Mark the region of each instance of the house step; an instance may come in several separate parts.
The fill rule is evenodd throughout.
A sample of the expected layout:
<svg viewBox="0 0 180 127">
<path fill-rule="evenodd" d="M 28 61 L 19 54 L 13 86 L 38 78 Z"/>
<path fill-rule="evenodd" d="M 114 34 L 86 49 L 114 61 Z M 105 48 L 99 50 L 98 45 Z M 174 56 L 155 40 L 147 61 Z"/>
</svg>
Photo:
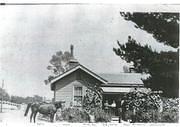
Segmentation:
<svg viewBox="0 0 180 127">
<path fill-rule="evenodd" d="M 119 117 L 112 117 L 111 122 L 112 123 L 119 123 Z M 121 121 L 120 123 L 130 123 L 130 122 L 122 120 Z"/>
<path fill-rule="evenodd" d="M 112 117 L 111 122 L 112 123 L 119 123 L 119 118 L 117 117 Z"/>
<path fill-rule="evenodd" d="M 112 121 L 119 121 L 119 117 L 112 117 Z"/>
</svg>

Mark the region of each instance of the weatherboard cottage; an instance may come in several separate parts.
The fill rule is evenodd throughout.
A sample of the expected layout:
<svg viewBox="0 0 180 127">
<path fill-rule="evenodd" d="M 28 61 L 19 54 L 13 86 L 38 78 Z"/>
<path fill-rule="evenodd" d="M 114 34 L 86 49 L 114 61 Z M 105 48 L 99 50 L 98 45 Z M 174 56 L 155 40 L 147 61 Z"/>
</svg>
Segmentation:
<svg viewBox="0 0 180 127">
<path fill-rule="evenodd" d="M 111 104 L 115 101 L 117 101 L 118 97 L 122 96 L 123 94 L 135 89 L 136 87 L 144 89 L 144 85 L 141 79 L 142 75 L 138 73 L 129 73 L 109 74 L 97 74 L 93 72 L 81 64 L 74 58 L 69 61 L 69 68 L 67 71 L 53 79 L 51 82 L 51 90 L 54 91 L 54 101 L 62 101 L 65 103 L 65 107 L 69 107 L 71 105 L 75 107 L 81 107 L 82 105 L 83 97 L 86 93 L 86 90 L 89 88 L 86 86 L 95 84 L 103 89 L 103 102 L 104 104 L 106 100 L 110 104 Z M 71 53 L 73 56 L 73 47 L 71 47 Z"/>
</svg>

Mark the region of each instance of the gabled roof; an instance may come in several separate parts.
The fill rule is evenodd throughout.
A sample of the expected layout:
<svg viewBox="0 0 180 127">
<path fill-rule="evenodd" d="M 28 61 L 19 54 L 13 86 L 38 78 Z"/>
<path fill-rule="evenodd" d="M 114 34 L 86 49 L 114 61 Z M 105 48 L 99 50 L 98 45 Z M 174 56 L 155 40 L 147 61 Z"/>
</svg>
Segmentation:
<svg viewBox="0 0 180 127">
<path fill-rule="evenodd" d="M 117 84 L 121 85 L 132 85 L 130 84 L 135 85 L 143 85 L 143 83 L 141 79 L 142 79 L 143 75 L 139 73 L 122 73 L 118 74 L 99 74 L 100 76 L 108 81 L 108 85 L 109 84 L 119 85 Z"/>
<path fill-rule="evenodd" d="M 73 72 L 74 72 L 79 69 L 87 73 L 95 78 L 101 82 L 105 84 L 108 82 L 108 81 L 96 74 L 85 67 L 83 65 L 79 64 L 78 65 L 73 68 L 72 68 L 69 70 L 60 75 L 54 79 L 52 80 L 50 84 L 52 85 L 53 84 L 64 77 L 72 73 Z"/>
<path fill-rule="evenodd" d="M 78 64 L 78 65 L 70 69 L 57 77 L 52 80 L 50 84 L 51 84 L 51 88 L 53 84 L 59 80 L 60 80 L 66 76 L 74 72 L 79 69 L 85 72 L 101 82 L 102 82 L 102 87 L 119 87 L 119 86 L 123 87 L 126 86 L 124 87 L 140 86 L 138 87 L 144 86 L 143 81 L 142 83 L 142 79 L 144 79 L 148 77 L 144 75 L 139 73 L 128 73 L 112 74 L 100 74 L 98 75 L 88 69 L 82 65 L 80 64 Z M 104 88 L 107 89 L 109 88 Z"/>
</svg>

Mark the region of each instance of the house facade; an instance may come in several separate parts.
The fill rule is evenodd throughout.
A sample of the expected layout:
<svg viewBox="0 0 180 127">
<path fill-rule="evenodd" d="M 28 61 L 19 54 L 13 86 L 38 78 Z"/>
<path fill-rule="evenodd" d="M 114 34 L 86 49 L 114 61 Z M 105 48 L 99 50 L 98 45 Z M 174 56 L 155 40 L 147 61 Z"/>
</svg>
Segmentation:
<svg viewBox="0 0 180 127">
<path fill-rule="evenodd" d="M 142 74 L 134 73 L 130 73 L 110 74 L 97 74 L 93 72 L 84 66 L 80 64 L 77 60 L 73 59 L 69 61 L 69 69 L 65 72 L 57 77 L 51 81 L 51 90 L 54 91 L 54 101 L 63 101 L 65 105 L 65 107 L 73 106 L 77 107 L 81 107 L 82 105 L 83 98 L 86 93 L 86 91 L 89 87 L 90 85 L 91 87 L 94 85 L 99 86 L 103 91 L 103 104 L 106 100 L 110 104 L 112 104 L 114 100 L 116 102 L 123 94 L 131 91 L 135 89 L 136 88 L 144 89 L 145 88 L 143 83 L 141 79 L 142 78 Z"/>
<path fill-rule="evenodd" d="M 136 88 L 144 89 L 144 85 L 141 79 L 142 75 L 137 73 L 130 73 L 110 74 L 100 74 L 98 75 L 88 69 L 82 65 L 78 64 L 69 70 L 59 76 L 51 81 L 51 90 L 54 91 L 54 100 L 57 101 L 62 101 L 65 103 L 65 107 L 69 107 L 70 105 L 78 107 L 82 105 L 83 96 L 86 94 L 86 90 L 87 90 L 89 85 L 90 86 L 95 85 L 101 87 L 103 91 L 103 102 L 108 99 L 109 104 L 116 100 L 125 93 L 129 92 L 135 89 Z"/>
<path fill-rule="evenodd" d="M 57 101 L 64 101 L 65 103 L 65 107 L 69 107 L 71 103 L 74 106 L 81 106 L 82 101 L 83 97 L 86 93 L 86 91 L 89 85 L 91 85 L 95 84 L 100 86 L 102 84 L 106 83 L 107 81 L 102 78 L 89 70 L 80 64 L 76 66 L 67 71 L 55 79 L 51 81 L 51 90 L 55 91 L 54 92 L 54 100 Z"/>
</svg>

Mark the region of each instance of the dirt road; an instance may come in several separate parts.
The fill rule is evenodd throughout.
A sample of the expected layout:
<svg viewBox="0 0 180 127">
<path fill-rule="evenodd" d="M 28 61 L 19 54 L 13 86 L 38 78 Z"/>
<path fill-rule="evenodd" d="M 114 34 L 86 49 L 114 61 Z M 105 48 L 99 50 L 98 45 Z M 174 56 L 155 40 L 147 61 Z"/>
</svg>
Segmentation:
<svg viewBox="0 0 180 127">
<path fill-rule="evenodd" d="M 51 123 L 48 121 L 38 119 L 38 117 L 37 115 L 36 122 L 37 123 L 30 123 L 30 116 L 31 112 L 29 110 L 28 116 L 24 117 L 24 110 L 23 108 L 19 110 L 13 110 L 7 109 L 2 112 L 4 113 L 0 113 L 0 127 L 3 126 L 13 126 L 17 124 L 25 127 L 26 126 L 42 125 L 48 125 L 57 124 L 60 123 L 56 121 L 55 123 Z M 63 123 L 62 121 L 61 123 Z"/>
<path fill-rule="evenodd" d="M 26 109 L 22 108 L 20 110 L 16 109 L 18 110 L 13 110 L 7 109 L 3 111 L 5 112 L 1 113 L 0 114 L 0 127 L 8 126 L 17 127 L 15 126 L 22 127 L 20 126 L 25 127 L 34 127 L 35 124 L 35 126 L 37 125 L 41 125 L 39 126 L 43 125 L 44 127 L 44 125 L 48 127 L 54 125 L 52 126 L 56 126 L 65 125 L 69 123 L 67 122 L 57 121 L 53 123 L 52 123 L 48 121 L 38 119 L 38 117 L 37 115 L 36 122 L 37 123 L 30 123 L 30 117 L 29 119 L 31 112 L 32 111 L 29 111 L 28 116 L 24 117 L 24 110 Z M 121 123 L 127 123 L 125 122 L 121 121 L 123 122 Z M 75 125 L 76 127 L 76 124 Z"/>
</svg>

